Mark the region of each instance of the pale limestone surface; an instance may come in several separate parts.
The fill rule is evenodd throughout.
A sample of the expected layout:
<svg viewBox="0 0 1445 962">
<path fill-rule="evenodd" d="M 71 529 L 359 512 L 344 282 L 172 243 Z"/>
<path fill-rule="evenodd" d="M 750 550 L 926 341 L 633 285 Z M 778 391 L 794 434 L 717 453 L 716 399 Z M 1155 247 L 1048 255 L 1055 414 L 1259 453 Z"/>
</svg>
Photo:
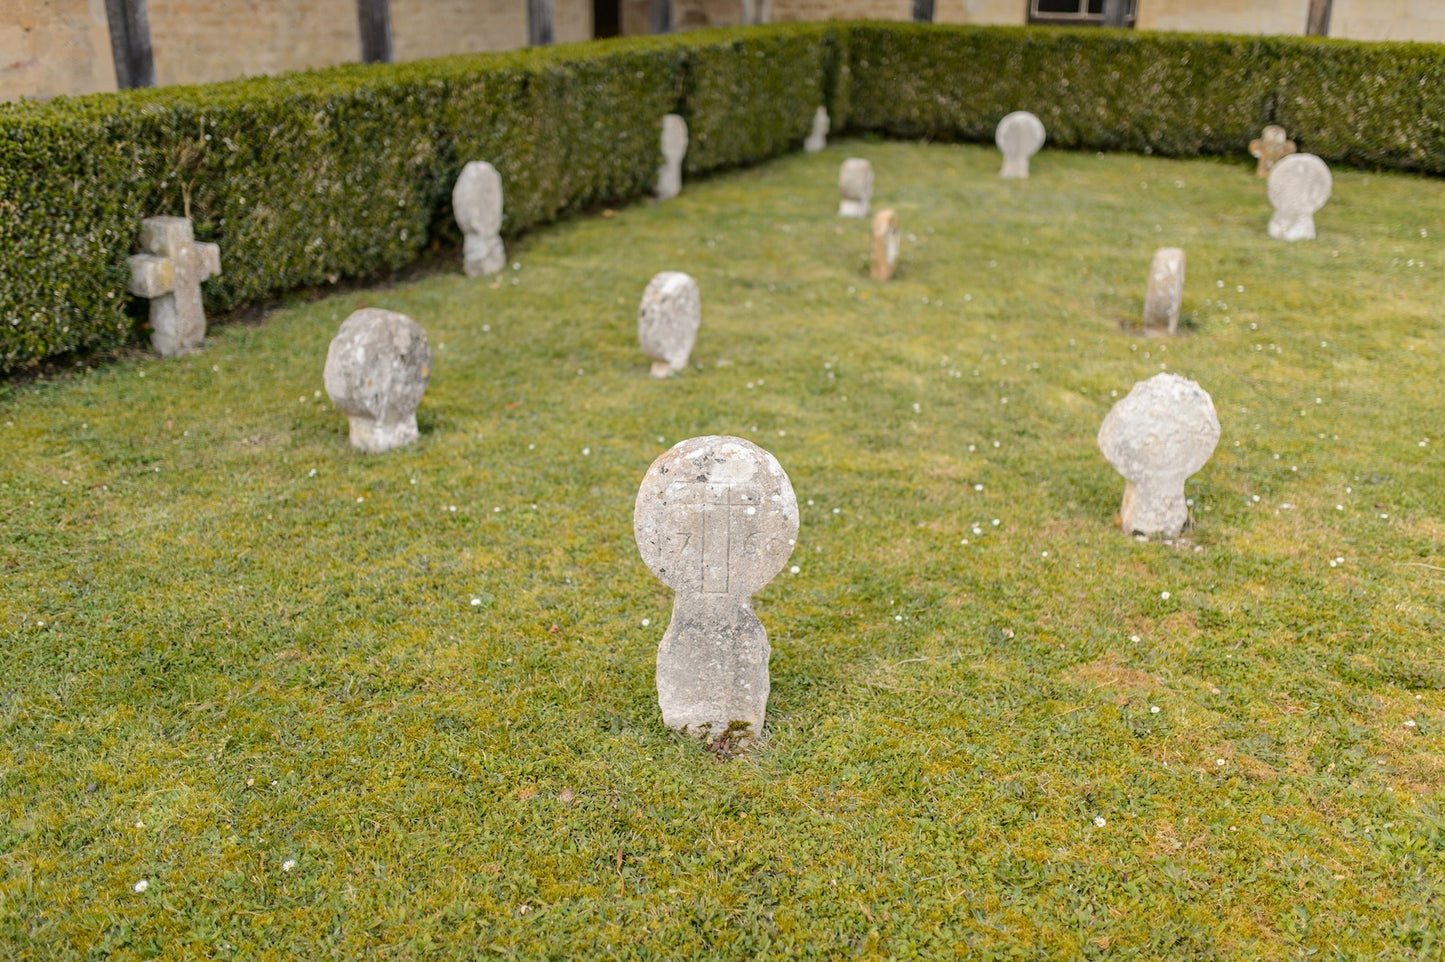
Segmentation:
<svg viewBox="0 0 1445 962">
<path fill-rule="evenodd" d="M 822 151 L 826 146 L 828 134 L 830 130 L 830 119 L 825 106 L 819 106 L 815 113 L 811 131 L 804 142 L 804 150 L 810 153 Z"/>
<path fill-rule="evenodd" d="M 1038 116 L 1026 111 L 1015 111 L 1005 116 L 996 127 L 995 142 L 1005 158 L 1000 172 L 1001 178 L 1026 179 L 1029 175 L 1029 160 L 1044 144 L 1046 135 L 1044 126 Z"/>
<path fill-rule="evenodd" d="M 1279 160 L 1288 155 L 1295 153 L 1297 148 L 1295 142 L 1287 138 L 1286 129 L 1278 125 L 1267 125 L 1263 130 L 1260 138 L 1251 141 L 1249 146 L 1250 154 L 1258 159 L 1256 174 L 1260 177 L 1267 177 Z"/>
<path fill-rule="evenodd" d="M 503 193 L 500 175 L 494 166 L 484 161 L 471 161 L 465 165 L 454 186 L 452 197 L 455 218 L 464 235 L 464 271 L 470 277 L 500 272 L 506 265 L 505 247 L 499 232 L 503 217 Z"/>
<path fill-rule="evenodd" d="M 1314 213 L 1322 208 L 1331 195 L 1332 179 L 1328 166 L 1316 154 L 1296 153 L 1283 158 L 1276 163 L 1268 178 L 1267 195 L 1275 210 L 1268 224 L 1268 234 L 1271 238 L 1289 241 L 1316 238 Z"/>
<path fill-rule="evenodd" d="M 695 280 L 684 272 L 664 271 L 654 276 L 644 291 L 639 308 L 638 323 L 639 341 L 644 354 L 653 359 L 651 375 L 660 378 L 669 377 L 686 369 L 700 323 L 700 294 Z"/>
<path fill-rule="evenodd" d="M 715 743 L 724 736 L 732 746 L 747 742 L 762 733 L 769 687 L 768 663 L 770 651 L 766 632 L 753 611 L 751 598 L 782 569 L 793 549 L 799 529 L 798 507 L 791 483 L 778 461 L 768 452 L 741 437 L 705 436 L 682 441 L 651 464 L 640 486 L 635 506 L 634 534 L 645 565 L 676 593 L 672 618 L 658 648 L 656 679 L 663 720 L 671 729 Z"/>
<path fill-rule="evenodd" d="M 1185 252 L 1178 248 L 1162 248 L 1155 251 L 1149 274 L 1144 305 L 1144 327 L 1147 332 L 1176 333 L 1180 317 L 1185 273 Z"/>
<path fill-rule="evenodd" d="M 658 199 L 665 200 L 675 197 L 681 192 L 682 178 L 682 162 L 688 148 L 688 131 L 686 123 L 679 114 L 667 114 L 662 118 L 661 147 L 664 161 L 659 171 L 654 193 Z"/>
<path fill-rule="evenodd" d="M 330 345 L 324 372 L 324 385 L 334 405 L 350 418 L 350 445 L 366 452 L 379 453 L 409 444 L 419 436 L 415 413 L 430 378 L 431 354 L 424 329 L 405 314 L 374 308 L 364 308 L 348 316 Z"/>
<path fill-rule="evenodd" d="M 1135 385 L 1128 395 L 1113 406 L 1099 430 L 1097 440 L 1102 453 L 1127 481 L 1121 508 L 1121 524 L 1127 534 L 1178 536 L 1190 518 L 1184 491 L 1185 480 L 1206 464 L 1220 438 L 1220 425 L 1210 396 L 1195 382 L 1175 374 L 1161 373 Z"/>
<path fill-rule="evenodd" d="M 839 181 L 841 198 L 838 216 L 852 218 L 864 218 L 868 215 L 875 177 L 869 160 L 858 158 L 847 158 L 840 167 Z"/>
<path fill-rule="evenodd" d="M 150 299 L 149 313 L 152 347 L 159 355 L 169 357 L 199 349 L 205 336 L 206 322 L 200 291 L 201 282 L 220 272 L 219 248 L 215 243 L 195 242 L 191 222 L 184 217 L 160 216 L 143 219 L 139 243 L 142 253 L 129 257 L 131 277 L 128 288 L 131 293 Z"/>
<path fill-rule="evenodd" d="M 872 222 L 872 233 L 870 271 L 870 278 L 877 280 L 890 280 L 896 271 L 900 250 L 900 235 L 896 213 L 891 209 L 887 208 L 876 212 Z"/>
</svg>

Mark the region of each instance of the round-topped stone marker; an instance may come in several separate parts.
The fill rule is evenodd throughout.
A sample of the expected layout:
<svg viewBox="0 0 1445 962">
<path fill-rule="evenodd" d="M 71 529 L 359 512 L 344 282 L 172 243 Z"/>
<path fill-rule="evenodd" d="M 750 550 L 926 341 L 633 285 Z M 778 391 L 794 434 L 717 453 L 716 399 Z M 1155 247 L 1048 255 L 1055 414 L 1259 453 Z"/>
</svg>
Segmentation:
<svg viewBox="0 0 1445 962">
<path fill-rule="evenodd" d="M 500 231 L 503 215 L 503 195 L 500 175 L 494 166 L 484 161 L 471 161 L 465 165 L 454 186 L 452 197 L 455 218 L 464 235 L 464 270 L 469 277 L 500 272 L 506 266 L 506 254 Z"/>
<path fill-rule="evenodd" d="M 1315 154 L 1297 153 L 1282 157 L 1276 162 L 1267 179 L 1267 195 L 1275 210 L 1268 224 L 1268 233 L 1271 238 L 1289 241 L 1316 238 L 1314 214 L 1325 205 L 1332 193 L 1332 176 L 1326 163 Z"/>
<path fill-rule="evenodd" d="M 874 174 L 870 161 L 860 158 L 847 158 L 840 167 L 839 183 L 841 196 L 838 215 L 842 217 L 855 218 L 865 218 L 868 214 L 874 183 Z"/>
<path fill-rule="evenodd" d="M 706 435 L 682 441 L 655 460 L 642 480 L 635 505 L 634 534 L 641 557 L 652 573 L 676 593 L 672 617 L 657 651 L 656 679 L 659 702 L 665 724 L 681 733 L 701 738 L 714 748 L 732 751 L 747 744 L 762 732 L 769 689 L 768 661 L 771 653 L 765 629 L 752 610 L 751 596 L 769 583 L 791 556 L 800 527 L 794 489 L 780 464 L 771 454 L 744 438 Z"/>
<path fill-rule="evenodd" d="M 646 287 L 639 306 L 638 325 L 639 342 L 645 355 L 653 359 L 651 375 L 660 378 L 669 377 L 686 369 L 700 324 L 700 295 L 696 282 L 686 272 L 664 271 L 654 276 Z"/>
<path fill-rule="evenodd" d="M 409 444 L 419 436 L 415 412 L 428 384 L 431 365 L 431 354 L 424 329 L 405 314 L 375 308 L 357 310 L 346 319 L 330 345 L 324 372 L 324 385 L 334 405 L 349 417 L 351 446 L 376 454 Z"/>
<path fill-rule="evenodd" d="M 1220 425 L 1210 396 L 1196 382 L 1175 374 L 1161 373 L 1135 385 L 1128 395 L 1113 406 L 1099 430 L 1097 441 L 1103 454 L 1127 482 L 1119 515 L 1126 534 L 1177 536 L 1188 522 L 1189 514 L 1184 491 L 1185 480 L 1206 464 L 1220 438 Z"/>
<path fill-rule="evenodd" d="M 1003 118 L 996 127 L 995 142 L 1005 158 L 999 176 L 1010 179 L 1028 179 L 1030 158 L 1039 151 L 1045 142 L 1046 134 L 1042 121 L 1029 111 L 1014 111 Z"/>
</svg>

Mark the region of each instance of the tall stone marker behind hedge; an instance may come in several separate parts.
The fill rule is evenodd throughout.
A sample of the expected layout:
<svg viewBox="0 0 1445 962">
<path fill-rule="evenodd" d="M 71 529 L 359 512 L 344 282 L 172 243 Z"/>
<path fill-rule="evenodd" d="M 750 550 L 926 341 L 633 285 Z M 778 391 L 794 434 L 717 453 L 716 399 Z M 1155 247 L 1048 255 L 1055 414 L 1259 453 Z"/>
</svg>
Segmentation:
<svg viewBox="0 0 1445 962">
<path fill-rule="evenodd" d="M 687 151 L 689 140 L 688 128 L 684 119 L 679 114 L 667 114 L 662 118 L 661 141 L 661 149 L 664 159 L 659 171 L 654 194 L 660 201 L 675 197 L 680 193 L 682 182 L 682 163 Z"/>
<path fill-rule="evenodd" d="M 500 175 L 494 166 L 484 161 L 471 161 L 465 165 L 454 186 L 452 195 L 454 216 L 464 235 L 464 271 L 470 277 L 500 272 L 506 265 L 505 247 L 499 232 L 503 217 L 503 193 Z"/>
<path fill-rule="evenodd" d="M 1289 241 L 1316 238 L 1314 215 L 1328 200 L 1332 191 L 1332 178 L 1328 166 L 1316 154 L 1296 153 L 1283 158 L 1276 164 L 1267 180 L 1267 194 L 1275 210 L 1268 224 L 1268 233 L 1271 238 Z"/>
<path fill-rule="evenodd" d="M 830 130 L 830 119 L 825 106 L 819 106 L 815 112 L 811 130 L 804 142 L 804 151 L 810 153 L 822 151 L 826 146 L 828 134 Z"/>
<path fill-rule="evenodd" d="M 159 216 L 145 219 L 142 223 L 139 245 L 143 253 L 129 257 L 131 278 L 127 288 L 131 293 L 150 299 L 149 313 L 152 347 L 161 356 L 168 357 L 198 349 L 204 340 L 206 325 L 200 290 L 200 283 L 221 271 L 218 244 L 194 241 L 192 223 L 185 217 Z"/>
<path fill-rule="evenodd" d="M 330 345 L 324 372 L 324 385 L 335 406 L 350 418 L 350 445 L 366 452 L 379 453 L 409 444 L 420 436 L 415 413 L 430 379 L 431 353 L 424 329 L 405 314 L 374 308 L 364 308 L 348 316 Z"/>
<path fill-rule="evenodd" d="M 704 739 L 714 748 L 740 748 L 762 732 L 770 686 L 768 668 L 770 648 L 764 627 L 753 612 L 751 598 L 781 570 L 793 550 L 799 528 L 798 508 L 791 482 L 772 454 L 745 439 L 727 436 L 705 436 L 684 440 L 655 460 L 642 480 L 635 505 L 633 533 L 646 566 L 676 593 L 672 617 L 657 651 L 656 678 L 659 702 L 665 724 L 682 733 Z"/>
<path fill-rule="evenodd" d="M 1043 123 L 1036 115 L 1026 111 L 1015 111 L 1005 116 L 996 127 L 995 142 L 1005 158 L 999 176 L 1008 179 L 1025 179 L 1029 177 L 1029 159 L 1040 150 L 1045 141 L 1046 135 Z"/>
<path fill-rule="evenodd" d="M 1119 517 L 1126 534 L 1178 536 L 1190 517 L 1184 491 L 1185 481 L 1208 461 L 1220 437 L 1220 425 L 1210 396 L 1194 380 L 1163 372 L 1135 385 L 1128 395 L 1112 406 L 1096 437 L 1103 455 L 1127 481 Z"/>
</svg>

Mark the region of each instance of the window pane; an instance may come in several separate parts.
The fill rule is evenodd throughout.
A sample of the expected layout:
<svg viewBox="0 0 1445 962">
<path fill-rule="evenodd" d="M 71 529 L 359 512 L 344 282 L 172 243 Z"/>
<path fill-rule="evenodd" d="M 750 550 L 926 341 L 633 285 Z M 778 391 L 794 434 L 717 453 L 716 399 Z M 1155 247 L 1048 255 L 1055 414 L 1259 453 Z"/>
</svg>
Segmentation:
<svg viewBox="0 0 1445 962">
<path fill-rule="evenodd" d="M 1080 11 L 1081 0 L 1035 0 L 1035 14 L 1064 14 L 1077 15 Z"/>
<path fill-rule="evenodd" d="M 1103 15 L 1103 4 L 1104 0 L 1088 0 L 1088 13 L 1096 15 Z"/>
</svg>

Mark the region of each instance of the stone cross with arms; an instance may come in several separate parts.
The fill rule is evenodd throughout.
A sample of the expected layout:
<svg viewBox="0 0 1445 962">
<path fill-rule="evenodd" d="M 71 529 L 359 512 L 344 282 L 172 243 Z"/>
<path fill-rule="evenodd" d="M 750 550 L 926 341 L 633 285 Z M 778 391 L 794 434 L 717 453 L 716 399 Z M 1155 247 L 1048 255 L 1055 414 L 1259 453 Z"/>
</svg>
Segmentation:
<svg viewBox="0 0 1445 962">
<path fill-rule="evenodd" d="M 218 244 L 194 241 L 191 222 L 185 217 L 160 216 L 143 219 L 140 237 L 141 254 L 130 256 L 131 279 L 127 289 L 132 293 L 150 299 L 149 316 L 153 349 L 162 356 L 168 357 L 199 349 L 207 328 L 200 292 L 200 283 L 221 271 Z"/>
</svg>

